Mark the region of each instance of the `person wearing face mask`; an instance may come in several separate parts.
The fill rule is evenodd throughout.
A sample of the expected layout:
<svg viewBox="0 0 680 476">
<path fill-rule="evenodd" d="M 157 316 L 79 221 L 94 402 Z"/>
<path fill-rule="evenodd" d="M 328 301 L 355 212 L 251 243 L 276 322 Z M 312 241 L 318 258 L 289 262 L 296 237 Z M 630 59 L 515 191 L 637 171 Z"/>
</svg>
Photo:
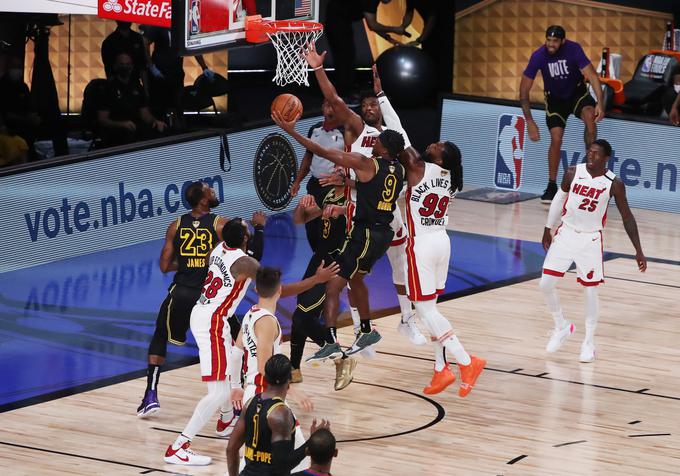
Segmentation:
<svg viewBox="0 0 680 476">
<path fill-rule="evenodd" d="M 143 38 L 141 34 L 132 30 L 130 22 L 116 21 L 117 25 L 116 29 L 102 42 L 101 49 L 101 56 L 107 79 L 109 79 L 115 75 L 114 69 L 117 55 L 120 53 L 128 53 L 133 61 L 133 72 L 132 77 L 136 79 L 140 79 L 146 91 L 148 92 L 147 60 Z"/>
<path fill-rule="evenodd" d="M 41 119 L 34 111 L 32 106 L 29 88 L 23 80 L 24 71 L 21 59 L 15 56 L 10 56 L 5 48 L 0 48 L 0 132 L 4 137 L 3 142 L 5 151 L 1 160 L 7 164 L 24 162 L 30 154 L 29 152 L 35 139 L 36 129 L 41 124 Z"/>
<path fill-rule="evenodd" d="M 105 146 L 119 145 L 159 136 L 165 132 L 166 124 L 153 116 L 148 106 L 146 96 L 139 80 L 133 78 L 134 65 L 131 56 L 125 52 L 117 55 L 113 71 L 114 75 L 109 80 L 102 99 L 98 101 L 97 114 L 97 121 L 101 137 Z"/>
<path fill-rule="evenodd" d="M 676 66 L 673 72 L 673 82 L 664 95 L 663 100 L 664 108 L 669 117 L 671 123 L 677 126 L 680 126 L 680 66 Z"/>
</svg>

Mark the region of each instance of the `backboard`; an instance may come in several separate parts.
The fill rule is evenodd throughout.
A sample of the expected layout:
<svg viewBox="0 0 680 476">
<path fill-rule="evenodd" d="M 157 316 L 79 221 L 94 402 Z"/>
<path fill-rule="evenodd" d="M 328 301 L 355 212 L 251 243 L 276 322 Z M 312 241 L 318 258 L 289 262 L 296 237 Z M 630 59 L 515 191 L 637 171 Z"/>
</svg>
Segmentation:
<svg viewBox="0 0 680 476">
<path fill-rule="evenodd" d="M 284 20 L 293 19 L 297 20 L 318 21 L 319 9 L 319 0 L 173 0 L 173 35 L 180 40 L 181 55 L 196 55 L 204 52 L 250 45 L 245 40 L 245 24 L 246 16 L 259 15 L 266 20 Z"/>
</svg>

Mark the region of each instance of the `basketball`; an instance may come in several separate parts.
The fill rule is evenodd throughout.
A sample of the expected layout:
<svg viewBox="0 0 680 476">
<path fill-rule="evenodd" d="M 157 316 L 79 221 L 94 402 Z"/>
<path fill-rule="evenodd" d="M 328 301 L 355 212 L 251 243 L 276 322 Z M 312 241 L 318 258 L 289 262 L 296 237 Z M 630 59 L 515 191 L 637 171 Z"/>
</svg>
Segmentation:
<svg viewBox="0 0 680 476">
<path fill-rule="evenodd" d="M 276 110 L 280 114 L 285 121 L 289 122 L 299 118 L 302 114 L 303 108 L 301 101 L 295 95 L 289 94 L 281 94 L 274 99 L 271 105 L 271 111 L 273 114 Z"/>
</svg>

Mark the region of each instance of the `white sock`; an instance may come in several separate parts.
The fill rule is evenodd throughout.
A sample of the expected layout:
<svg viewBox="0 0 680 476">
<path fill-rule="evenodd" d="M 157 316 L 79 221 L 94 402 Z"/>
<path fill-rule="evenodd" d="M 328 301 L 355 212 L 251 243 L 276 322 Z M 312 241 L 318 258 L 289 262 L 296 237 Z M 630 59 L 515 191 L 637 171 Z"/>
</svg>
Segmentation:
<svg viewBox="0 0 680 476">
<path fill-rule="evenodd" d="M 447 363 L 446 360 L 446 351 L 443 345 L 439 341 L 434 341 L 433 343 L 435 359 L 435 371 L 440 372 L 444 369 Z"/>
<path fill-rule="evenodd" d="M 413 314 L 413 310 L 411 302 L 406 295 L 397 294 L 398 299 L 401 312 L 401 321 L 402 323 L 406 322 Z"/>
<path fill-rule="evenodd" d="M 360 318 L 358 309 L 355 307 L 350 307 L 350 312 L 353 323 L 353 326 L 355 330 L 359 328 L 360 326 Z"/>
<path fill-rule="evenodd" d="M 233 419 L 234 413 L 233 407 L 230 406 L 232 405 L 224 405 L 220 407 L 220 417 L 223 422 L 227 423 L 231 421 Z"/>
<path fill-rule="evenodd" d="M 225 409 L 231 407 L 229 382 L 225 381 L 207 381 L 208 394 L 201 399 L 196 406 L 193 415 L 180 436 L 176 439 L 176 444 L 181 444 L 192 439 L 214 415 L 218 408 Z M 180 443 L 181 438 L 186 439 Z"/>
<path fill-rule="evenodd" d="M 464 349 L 462 345 L 456 336 L 452 335 L 444 340 L 443 344 L 446 350 L 453 354 L 456 360 L 459 365 L 466 366 L 471 363 L 471 359 L 468 353 Z"/>
<path fill-rule="evenodd" d="M 558 277 L 550 275 L 543 274 L 539 283 L 539 287 L 544 297 L 547 306 L 553 318 L 556 329 L 562 329 L 567 326 L 567 322 L 564 318 L 560 303 L 559 297 L 556 289 L 556 285 L 559 279 Z"/>
<path fill-rule="evenodd" d="M 177 449 L 184 445 L 187 442 L 191 442 L 191 438 L 189 438 L 183 434 L 180 434 L 177 438 L 173 444 L 173 449 Z"/>
<path fill-rule="evenodd" d="M 588 286 L 584 288 L 585 294 L 586 309 L 585 330 L 585 342 L 594 345 L 594 337 L 599 315 L 599 303 L 598 290 L 596 286 Z"/>
<path fill-rule="evenodd" d="M 464 349 L 458 339 L 453 333 L 453 329 L 448 321 L 438 310 L 436 304 L 436 300 L 429 300 L 414 303 L 420 321 L 425 324 L 430 334 L 438 338 L 450 334 L 450 336 L 442 340 L 441 343 L 448 352 L 454 356 L 458 364 L 465 366 L 470 364 L 471 360 L 470 356 Z"/>
</svg>

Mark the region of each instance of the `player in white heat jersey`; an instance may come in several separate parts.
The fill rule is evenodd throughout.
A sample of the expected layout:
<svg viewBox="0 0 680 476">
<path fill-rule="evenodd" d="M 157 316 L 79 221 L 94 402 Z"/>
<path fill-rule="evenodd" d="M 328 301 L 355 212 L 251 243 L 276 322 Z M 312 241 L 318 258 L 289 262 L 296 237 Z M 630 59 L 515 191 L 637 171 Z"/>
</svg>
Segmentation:
<svg viewBox="0 0 680 476">
<path fill-rule="evenodd" d="M 199 401 L 189 422 L 183 431 L 168 448 L 164 457 L 165 463 L 188 465 L 210 465 L 211 458 L 193 452 L 189 447 L 192 440 L 219 407 L 221 412 L 217 425 L 217 434 L 228 435 L 233 428 L 234 417 L 231 392 L 227 381 L 232 341 L 227 320 L 235 311 L 246 292 L 251 280 L 255 278 L 260 265 L 256 260 L 245 253 L 250 235 L 248 227 L 240 218 L 234 218 L 225 225 L 222 232 L 223 242 L 219 243 L 210 255 L 207 275 L 202 293 L 191 314 L 190 326 L 198 347 L 202 380 L 207 384 L 208 394 Z M 282 294 L 286 296 L 299 294 L 319 283 L 327 281 L 336 274 L 338 267 L 334 265 L 324 268 L 322 263 L 315 275 L 302 281 L 282 286 Z"/>
<path fill-rule="evenodd" d="M 368 158 L 372 157 L 377 136 L 384 130 L 378 98 L 373 95 L 365 95 L 361 102 L 361 116 L 352 111 L 338 95 L 322 67 L 326 52 L 318 54 L 313 43 L 305 52 L 307 61 L 313 69 L 324 97 L 333 108 L 336 119 L 344 125 L 344 139 L 348 151 L 359 153 Z M 395 234 L 387 254 L 392 270 L 392 280 L 396 290 L 401 313 L 401 319 L 398 329 L 399 333 L 408 337 L 413 344 L 420 345 L 426 344 L 426 340 L 417 327 L 412 304 L 406 295 L 404 267 L 406 231 L 398 205 L 393 212 L 394 218 L 390 225 Z M 353 212 L 356 201 L 356 190 L 353 185 L 355 177 L 351 174 L 346 182 L 348 189 L 347 221 L 349 229 L 352 225 Z M 350 309 L 355 326 L 355 333 L 359 322 L 359 315 L 356 307 L 352 305 Z M 369 316 L 361 316 L 362 320 L 366 320 Z"/>
<path fill-rule="evenodd" d="M 414 303 L 419 318 L 430 333 L 434 348 L 435 359 L 434 374 L 430 383 L 423 391 L 427 394 L 436 394 L 441 392 L 456 380 L 446 360 L 446 350 L 455 356 L 461 376 L 459 395 L 464 397 L 469 394 L 486 364 L 485 360 L 468 354 L 454 333 L 450 323 L 438 310 L 436 304 L 438 295 L 443 292 L 449 269 L 451 246 L 446 230 L 449 202 L 463 186 L 462 160 L 460 151 L 452 142 L 440 142 L 429 145 L 422 157 L 413 148 L 396 112 L 385 95 L 380 90 L 380 78 L 374 65 L 374 85 L 378 93 L 381 110 L 387 127 L 401 133 L 407 146 L 399 158 L 405 168 L 408 185 L 406 195 L 406 217 L 408 228 L 406 251 L 407 261 L 405 265 L 408 296 Z"/>
<path fill-rule="evenodd" d="M 279 321 L 275 315 L 278 300 L 281 295 L 281 270 L 268 267 L 260 267 L 257 272 L 255 283 L 255 288 L 258 295 L 258 303 L 248 311 L 244 317 L 240 331 L 235 343 L 230 370 L 230 379 L 232 383 L 232 398 L 237 409 L 247 406 L 250 399 L 266 390 L 265 365 L 272 355 L 281 354 L 281 345 L 282 333 Z M 314 409 L 311 400 L 298 390 L 290 389 L 287 396 L 298 402 L 306 411 Z M 303 444 L 305 440 L 299 425 L 296 425 L 294 445 L 296 449 Z M 294 470 L 301 470 L 309 466 L 309 461 L 303 460 Z M 243 361 L 242 368 L 238 365 Z"/>
<path fill-rule="evenodd" d="M 594 336 L 599 312 L 597 286 L 604 281 L 603 258 L 603 240 L 602 231 L 605 225 L 609 200 L 613 196 L 622 217 L 624 227 L 635 249 L 638 268 L 642 272 L 646 271 L 647 263 L 641 248 L 636 222 L 627 202 L 624 183 L 606 168 L 612 152 L 610 144 L 601 138 L 592 143 L 588 150 L 586 163 L 569 168 L 564 175 L 561 186 L 551 204 L 542 242 L 547 253 L 544 263 L 540 287 L 554 320 L 555 327 L 546 348 L 549 353 L 555 352 L 574 331 L 574 325 L 564 319 L 555 285 L 575 261 L 578 282 L 584 286 L 586 302 L 585 335 L 579 358 L 580 362 L 592 362 L 595 358 Z M 551 231 L 561 218 L 561 223 L 552 238 Z"/>
</svg>

